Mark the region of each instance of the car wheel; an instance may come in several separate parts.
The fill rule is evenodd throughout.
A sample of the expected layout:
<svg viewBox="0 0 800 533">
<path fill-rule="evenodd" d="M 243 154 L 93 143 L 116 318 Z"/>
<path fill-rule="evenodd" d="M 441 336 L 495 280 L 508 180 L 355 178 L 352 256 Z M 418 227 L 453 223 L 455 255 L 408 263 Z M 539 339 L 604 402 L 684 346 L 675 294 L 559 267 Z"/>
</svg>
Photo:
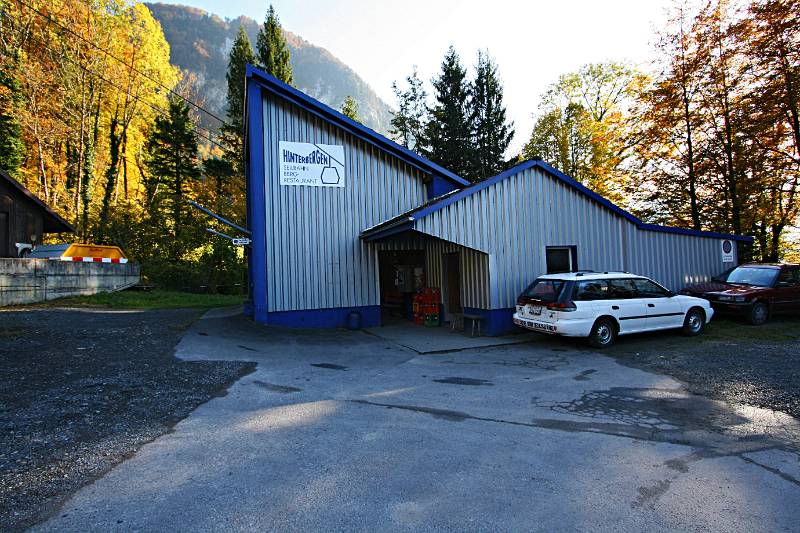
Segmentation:
<svg viewBox="0 0 800 533">
<path fill-rule="evenodd" d="M 749 316 L 749 320 L 752 325 L 763 325 L 768 320 L 769 314 L 769 309 L 766 303 L 762 302 L 756 302 L 752 305 Z"/>
<path fill-rule="evenodd" d="M 702 333 L 705 328 L 705 314 L 700 308 L 692 308 L 687 312 L 683 326 L 683 333 L 687 336 L 696 336 Z"/>
<path fill-rule="evenodd" d="M 613 344 L 617 336 L 617 330 L 616 325 L 613 320 L 606 318 L 600 318 L 595 323 L 588 338 L 590 346 L 597 348 L 605 348 Z"/>
</svg>

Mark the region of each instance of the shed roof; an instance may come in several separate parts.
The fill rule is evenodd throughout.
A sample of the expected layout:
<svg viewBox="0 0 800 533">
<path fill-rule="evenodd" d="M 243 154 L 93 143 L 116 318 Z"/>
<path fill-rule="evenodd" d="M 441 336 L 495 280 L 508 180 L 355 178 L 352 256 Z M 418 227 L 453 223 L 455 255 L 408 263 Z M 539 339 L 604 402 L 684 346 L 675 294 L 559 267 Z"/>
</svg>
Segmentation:
<svg viewBox="0 0 800 533">
<path fill-rule="evenodd" d="M 406 162 L 427 172 L 441 177 L 459 186 L 467 186 L 470 182 L 424 157 L 400 145 L 369 128 L 347 117 L 338 111 L 281 81 L 260 69 L 248 64 L 246 70 L 247 77 L 257 81 L 262 88 L 272 94 L 290 102 L 302 108 L 325 121 L 341 128 L 353 135 L 393 155 Z"/>
<path fill-rule="evenodd" d="M 379 239 L 408 230 L 413 229 L 415 222 L 449 205 L 521 172 L 533 168 L 538 168 L 547 174 L 634 224 L 639 229 L 649 231 L 705 237 L 728 239 L 751 243 L 754 237 L 672 227 L 646 223 L 627 211 L 541 160 L 526 161 L 490 178 L 459 190 L 455 190 L 431 200 L 411 210 L 362 231 L 361 238 L 370 241 Z"/>
<path fill-rule="evenodd" d="M 20 183 L 10 176 L 7 172 L 0 170 L 0 178 L 19 191 L 44 212 L 44 226 L 43 231 L 46 233 L 56 233 L 69 232 L 73 233 L 76 231 L 74 227 L 45 203 Z"/>
</svg>

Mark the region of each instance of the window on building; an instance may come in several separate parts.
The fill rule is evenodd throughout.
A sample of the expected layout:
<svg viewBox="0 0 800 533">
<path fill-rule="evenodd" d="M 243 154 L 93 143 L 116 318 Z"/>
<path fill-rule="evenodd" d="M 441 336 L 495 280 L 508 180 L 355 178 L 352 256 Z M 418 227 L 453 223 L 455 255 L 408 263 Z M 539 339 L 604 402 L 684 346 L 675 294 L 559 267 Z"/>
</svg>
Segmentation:
<svg viewBox="0 0 800 533">
<path fill-rule="evenodd" d="M 546 247 L 546 259 L 547 273 L 552 274 L 570 272 L 577 270 L 577 259 L 576 246 L 561 246 L 559 247 Z"/>
</svg>

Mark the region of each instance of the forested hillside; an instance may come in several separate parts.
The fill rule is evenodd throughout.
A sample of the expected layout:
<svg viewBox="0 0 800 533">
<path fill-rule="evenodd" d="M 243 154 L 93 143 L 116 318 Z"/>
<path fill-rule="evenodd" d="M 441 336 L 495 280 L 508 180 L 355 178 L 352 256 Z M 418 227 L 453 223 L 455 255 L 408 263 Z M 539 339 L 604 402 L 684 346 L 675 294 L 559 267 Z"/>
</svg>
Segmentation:
<svg viewBox="0 0 800 533">
<path fill-rule="evenodd" d="M 160 22 L 166 39 L 170 45 L 170 63 L 197 75 L 197 91 L 203 98 L 207 107 L 218 114 L 223 114 L 225 110 L 226 83 L 225 78 L 229 52 L 239 27 L 244 27 L 252 43 L 255 44 L 260 22 L 244 16 L 229 21 L 196 8 L 172 4 L 146 3 L 155 18 Z M 338 110 L 347 96 L 353 96 L 358 103 L 360 116 L 366 125 L 382 133 L 388 132 L 391 115 L 388 107 L 367 84 L 354 71 L 323 48 L 314 45 L 289 31 L 284 30 L 291 54 L 295 86 Z"/>
</svg>

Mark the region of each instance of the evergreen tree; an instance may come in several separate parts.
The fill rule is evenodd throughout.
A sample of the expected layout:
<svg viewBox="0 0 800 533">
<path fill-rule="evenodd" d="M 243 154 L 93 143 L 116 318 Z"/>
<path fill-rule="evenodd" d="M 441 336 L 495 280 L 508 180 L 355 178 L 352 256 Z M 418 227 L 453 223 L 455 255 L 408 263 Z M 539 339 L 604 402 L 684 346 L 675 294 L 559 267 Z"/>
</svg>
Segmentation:
<svg viewBox="0 0 800 533">
<path fill-rule="evenodd" d="M 226 146 L 225 150 L 224 159 L 230 166 L 233 173 L 240 176 L 244 174 L 244 149 L 243 144 L 244 126 L 243 122 L 245 90 L 246 64 L 255 62 L 255 56 L 247 34 L 241 25 L 230 53 L 226 76 L 227 84 L 227 123 L 221 129 L 223 141 Z"/>
<path fill-rule="evenodd" d="M 178 261 L 182 259 L 186 251 L 192 249 L 197 243 L 197 233 L 193 232 L 190 222 L 191 212 L 186 200 L 192 182 L 200 176 L 197 138 L 187 105 L 178 98 L 171 98 L 169 104 L 169 112 L 167 116 L 160 116 L 156 118 L 152 132 L 146 143 L 146 166 L 148 173 L 149 189 L 152 195 L 149 207 L 150 223 L 159 229 L 164 240 L 161 244 L 164 250 L 161 257 L 170 261 Z"/>
<path fill-rule="evenodd" d="M 342 114 L 354 121 L 361 123 L 362 119 L 358 115 L 358 111 L 359 107 L 357 102 L 352 96 L 348 95 L 345 99 L 342 105 L 340 110 Z"/>
<path fill-rule="evenodd" d="M 0 65 L 0 168 L 14 176 L 23 161 L 25 152 L 25 147 L 22 137 L 22 129 L 18 119 L 17 111 L 21 101 L 22 95 L 16 74 L 17 66 L 16 60 L 9 60 Z"/>
<path fill-rule="evenodd" d="M 270 4 L 266 19 L 257 37 L 257 49 L 259 64 L 269 74 L 288 84 L 293 85 L 293 74 L 287 42 L 283 34 L 279 19 L 273 6 Z"/>
<path fill-rule="evenodd" d="M 440 76 L 432 80 L 435 93 L 435 105 L 430 111 L 430 119 L 425 128 L 425 136 L 428 146 L 425 154 L 435 162 L 455 173 L 467 178 L 474 178 L 473 173 L 474 150 L 472 145 L 469 103 L 471 89 L 466 77 L 466 71 L 452 45 L 448 50 L 442 63 Z"/>
<path fill-rule="evenodd" d="M 473 175 L 479 179 L 485 179 L 501 171 L 505 167 L 504 154 L 514 136 L 513 123 L 506 123 L 506 110 L 503 104 L 503 88 L 497 73 L 497 67 L 487 52 L 479 51 L 476 69 L 476 78 L 473 84 L 471 103 L 471 118 L 475 148 L 475 157 Z"/>
<path fill-rule="evenodd" d="M 392 112 L 393 116 L 391 122 L 392 128 L 389 133 L 405 147 L 422 152 L 426 150 L 426 141 L 424 135 L 425 126 L 427 122 L 428 109 L 426 103 L 427 94 L 423 86 L 422 80 L 418 76 L 416 66 L 411 75 L 406 78 L 409 87 L 401 92 L 396 83 L 392 83 L 392 88 L 398 100 L 398 111 Z"/>
</svg>

